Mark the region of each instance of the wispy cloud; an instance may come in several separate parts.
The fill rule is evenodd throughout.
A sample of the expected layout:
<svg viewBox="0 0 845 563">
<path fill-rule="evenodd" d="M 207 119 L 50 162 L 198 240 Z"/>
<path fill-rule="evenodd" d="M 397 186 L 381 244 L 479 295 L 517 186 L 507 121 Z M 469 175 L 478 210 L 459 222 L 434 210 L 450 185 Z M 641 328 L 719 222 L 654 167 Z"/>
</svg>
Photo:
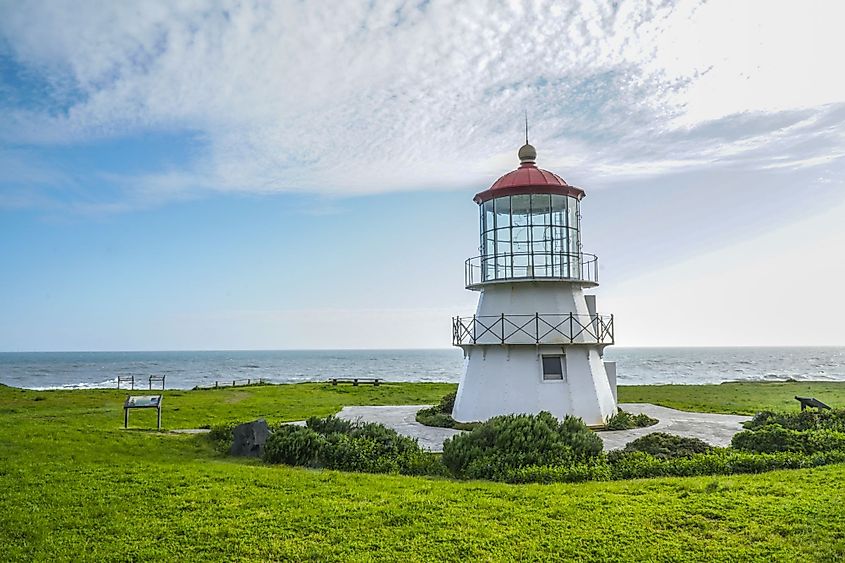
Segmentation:
<svg viewBox="0 0 845 563">
<path fill-rule="evenodd" d="M 155 203 L 208 190 L 262 193 L 285 191 L 339 195 L 478 185 L 513 164 L 523 108 L 531 114 L 543 164 L 564 173 L 576 166 L 583 177 L 625 177 L 716 165 L 771 168 L 830 165 L 845 149 L 841 132 L 845 83 L 835 70 L 845 42 L 835 27 L 843 11 L 836 3 L 795 4 L 669 1 L 600 3 L 403 2 L 339 3 L 66 2 L 8 3 L 0 6 L 0 55 L 22 75 L 7 82 L 0 121 L 0 140 L 13 147 L 73 144 L 149 131 L 184 132 L 203 140 L 201 150 L 179 168 L 100 178 L 114 184 L 120 201 Z M 16 95 L 24 87 L 32 96 Z"/>
</svg>

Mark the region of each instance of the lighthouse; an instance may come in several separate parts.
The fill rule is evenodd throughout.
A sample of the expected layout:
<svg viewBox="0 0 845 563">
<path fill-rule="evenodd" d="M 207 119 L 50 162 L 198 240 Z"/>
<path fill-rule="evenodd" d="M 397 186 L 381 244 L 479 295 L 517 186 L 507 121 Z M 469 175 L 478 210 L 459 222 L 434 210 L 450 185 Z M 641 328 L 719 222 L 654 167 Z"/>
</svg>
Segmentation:
<svg viewBox="0 0 845 563">
<path fill-rule="evenodd" d="M 466 289 L 480 292 L 476 313 L 471 317 L 453 317 L 453 344 L 464 351 L 464 368 L 452 414 L 457 421 L 482 421 L 498 415 L 547 411 L 559 418 L 569 415 L 580 417 L 589 425 L 602 425 L 616 410 L 616 364 L 603 361 L 603 350 L 614 342 L 613 316 L 597 313 L 595 295 L 584 293 L 598 286 L 598 257 L 581 252 L 580 207 L 586 192 L 568 184 L 558 175 L 536 167 L 536 151 L 526 137 L 526 144 L 518 150 L 519 167 L 499 178 L 490 188 L 475 195 L 474 200 L 479 206 L 480 234 L 479 256 L 468 259 L 465 265 Z"/>
</svg>

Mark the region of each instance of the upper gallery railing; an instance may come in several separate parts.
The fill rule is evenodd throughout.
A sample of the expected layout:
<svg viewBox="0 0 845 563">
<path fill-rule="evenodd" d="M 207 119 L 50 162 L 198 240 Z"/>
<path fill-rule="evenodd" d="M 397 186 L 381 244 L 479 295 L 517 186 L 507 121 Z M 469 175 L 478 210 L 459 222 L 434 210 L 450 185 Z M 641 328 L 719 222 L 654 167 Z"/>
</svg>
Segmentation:
<svg viewBox="0 0 845 563">
<path fill-rule="evenodd" d="M 465 261 L 465 274 L 466 288 L 471 289 L 484 283 L 513 280 L 568 280 L 591 284 L 598 284 L 598 259 L 594 254 L 578 253 L 527 252 L 505 254 L 476 256 Z"/>
<path fill-rule="evenodd" d="M 453 317 L 453 345 L 510 344 L 558 345 L 563 344 L 614 344 L 613 315 L 536 314 L 508 314 L 485 316 Z"/>
</svg>

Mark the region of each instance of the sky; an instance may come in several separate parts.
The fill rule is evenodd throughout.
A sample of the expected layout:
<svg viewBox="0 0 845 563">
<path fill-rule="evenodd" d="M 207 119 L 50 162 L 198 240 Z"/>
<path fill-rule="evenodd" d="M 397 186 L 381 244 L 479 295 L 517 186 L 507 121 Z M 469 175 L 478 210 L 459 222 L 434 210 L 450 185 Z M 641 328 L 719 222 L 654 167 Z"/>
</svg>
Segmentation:
<svg viewBox="0 0 845 563">
<path fill-rule="evenodd" d="M 615 314 L 618 346 L 845 345 L 845 78 L 841 71 L 845 3 L 820 1 L 410 2 L 42 1 L 0 0 L 0 351 L 369 348 L 445 348 L 451 344 L 450 316 L 472 314 L 478 294 L 464 289 L 464 261 L 478 252 L 478 211 L 471 198 L 517 165 L 516 151 L 524 141 L 523 116 L 527 110 L 540 165 L 587 191 L 582 205 L 584 250 L 600 256 L 599 311 Z"/>
</svg>

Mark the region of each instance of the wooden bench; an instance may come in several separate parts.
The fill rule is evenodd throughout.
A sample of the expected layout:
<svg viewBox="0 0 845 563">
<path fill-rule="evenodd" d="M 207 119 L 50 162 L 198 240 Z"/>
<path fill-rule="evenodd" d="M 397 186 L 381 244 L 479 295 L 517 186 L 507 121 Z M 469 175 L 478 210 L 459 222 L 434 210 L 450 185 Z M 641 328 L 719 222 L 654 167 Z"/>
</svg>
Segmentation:
<svg viewBox="0 0 845 563">
<path fill-rule="evenodd" d="M 161 389 L 164 390 L 165 386 L 165 382 L 166 376 L 164 375 L 150 375 L 149 378 L 149 390 L 152 390 L 153 383 L 161 383 Z"/>
<path fill-rule="evenodd" d="M 816 408 L 820 411 L 824 409 L 831 410 L 831 407 L 822 402 L 815 398 L 812 398 L 795 396 L 795 399 L 800 402 L 802 412 L 808 408 Z"/>
<path fill-rule="evenodd" d="M 117 388 L 120 389 L 121 387 L 121 383 L 123 383 L 125 389 L 125 384 L 129 384 L 131 390 L 134 390 L 135 379 L 134 375 L 119 375 L 117 378 Z"/>
<path fill-rule="evenodd" d="M 358 386 L 359 383 L 366 384 L 371 384 L 378 387 L 381 381 L 379 378 L 332 378 L 328 381 L 330 381 L 333 386 L 343 383 L 350 383 L 354 386 Z"/>
</svg>

